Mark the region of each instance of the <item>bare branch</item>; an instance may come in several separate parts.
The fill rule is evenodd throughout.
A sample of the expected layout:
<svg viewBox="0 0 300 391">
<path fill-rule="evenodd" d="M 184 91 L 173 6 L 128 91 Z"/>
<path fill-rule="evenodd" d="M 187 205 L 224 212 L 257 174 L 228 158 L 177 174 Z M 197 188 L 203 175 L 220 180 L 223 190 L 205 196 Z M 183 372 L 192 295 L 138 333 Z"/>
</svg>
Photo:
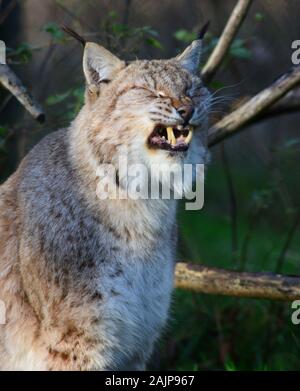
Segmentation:
<svg viewBox="0 0 300 391">
<path fill-rule="evenodd" d="M 206 64 L 203 68 L 202 73 L 202 78 L 207 85 L 216 73 L 229 49 L 242 23 L 246 16 L 250 6 L 253 0 L 239 0 L 234 8 L 222 34 L 215 48 L 209 58 Z"/>
<path fill-rule="evenodd" d="M 9 16 L 16 6 L 18 2 L 18 0 L 12 0 L 2 12 L 1 11 L 0 18 L 0 25 L 4 23 L 4 22 Z"/>
<path fill-rule="evenodd" d="M 224 139 L 234 134 L 250 123 L 265 112 L 266 110 L 292 89 L 300 83 L 300 65 L 291 69 L 291 71 L 285 74 L 268 87 L 253 97 L 243 105 L 226 116 L 214 125 L 209 131 L 209 146 L 213 146 Z"/>
<path fill-rule="evenodd" d="M 179 263 L 176 265 L 175 278 L 175 284 L 176 288 L 190 290 L 196 292 L 217 295 L 223 295 L 237 297 L 257 298 L 286 301 L 293 301 L 300 298 L 300 276 L 287 276 L 270 273 L 253 273 L 239 272 L 207 267 L 200 265 L 184 263 Z"/>
<path fill-rule="evenodd" d="M 14 95 L 25 108 L 37 121 L 41 122 L 45 122 L 45 115 L 42 109 L 32 98 L 25 87 L 23 85 L 21 81 L 11 69 L 6 65 L 0 65 L 0 83 L 9 91 Z"/>
<path fill-rule="evenodd" d="M 295 88 L 297 89 L 292 90 L 276 103 L 270 107 L 269 108 L 268 110 L 264 112 L 256 118 L 255 122 L 266 119 L 271 118 L 275 116 L 286 114 L 288 114 L 300 111 L 300 88 Z"/>
<path fill-rule="evenodd" d="M 274 104 L 264 111 L 253 120 L 253 122 L 257 123 L 260 121 L 266 120 L 277 116 L 294 113 L 300 112 L 300 88 L 297 87 L 289 92 L 282 98 Z M 253 96 L 244 96 L 235 101 L 232 107 L 232 111 L 242 106 L 246 102 L 250 100 Z"/>
</svg>

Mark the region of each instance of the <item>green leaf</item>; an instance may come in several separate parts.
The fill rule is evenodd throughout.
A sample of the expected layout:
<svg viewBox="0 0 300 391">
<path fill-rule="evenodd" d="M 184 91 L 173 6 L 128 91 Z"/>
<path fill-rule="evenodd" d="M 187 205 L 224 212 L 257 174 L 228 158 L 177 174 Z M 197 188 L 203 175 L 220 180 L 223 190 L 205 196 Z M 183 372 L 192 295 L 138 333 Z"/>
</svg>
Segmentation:
<svg viewBox="0 0 300 391">
<path fill-rule="evenodd" d="M 5 135 L 7 131 L 7 128 L 3 126 L 0 126 L 0 137 L 6 136 Z"/>
<path fill-rule="evenodd" d="M 296 145 L 300 143 L 300 139 L 289 139 L 291 140 L 287 140 L 284 144 L 285 149 L 286 148 L 290 148 L 295 146 Z"/>
<path fill-rule="evenodd" d="M 62 102 L 70 96 L 71 91 L 66 91 L 65 93 L 57 94 L 49 96 L 46 101 L 47 105 L 51 106 Z"/>
<path fill-rule="evenodd" d="M 107 16 L 108 16 L 108 18 L 112 19 L 116 19 L 118 15 L 116 11 L 110 11 Z"/>
<path fill-rule="evenodd" d="M 74 89 L 72 93 L 72 95 L 75 99 L 75 105 L 74 103 L 75 109 L 75 113 L 77 113 L 84 103 L 84 92 L 85 88 L 81 86 L 79 87 Z"/>
<path fill-rule="evenodd" d="M 156 39 L 152 37 L 149 37 L 145 39 L 145 41 L 148 45 L 159 49 L 163 49 L 163 47 L 161 43 Z"/>
<path fill-rule="evenodd" d="M 19 61 L 23 62 L 24 63 L 28 63 L 28 62 L 32 57 L 32 49 L 30 45 L 26 43 L 21 43 L 16 49 L 12 51 L 12 55 L 17 57 Z"/>
<path fill-rule="evenodd" d="M 257 12 L 254 17 L 255 21 L 260 22 L 264 20 L 264 15 L 262 13 L 258 12 Z"/>
<path fill-rule="evenodd" d="M 234 57 L 245 59 L 247 59 L 251 58 L 251 52 L 247 47 L 246 49 L 244 40 L 240 39 L 236 39 L 231 46 L 230 50 L 230 54 Z"/>
<path fill-rule="evenodd" d="M 120 35 L 125 34 L 129 32 L 129 26 L 125 24 L 118 23 L 114 23 L 113 25 L 112 23 L 111 29 L 114 34 L 118 34 Z"/>
<path fill-rule="evenodd" d="M 224 87 L 226 85 L 220 81 L 216 80 L 214 80 L 210 83 L 210 87 L 213 89 L 219 89 Z"/>
<path fill-rule="evenodd" d="M 227 360 L 225 363 L 225 369 L 228 371 L 237 371 L 237 367 L 236 366 L 231 360 Z"/>
<path fill-rule="evenodd" d="M 251 53 L 248 49 L 239 47 L 241 48 L 232 48 L 230 51 L 231 55 L 238 58 L 246 59 L 250 59 L 251 57 Z"/>
<path fill-rule="evenodd" d="M 197 34 L 194 32 L 190 32 L 184 29 L 180 29 L 174 33 L 174 37 L 179 41 L 186 43 L 190 43 L 191 42 L 197 38 Z"/>
<path fill-rule="evenodd" d="M 64 34 L 62 30 L 60 28 L 55 22 L 49 22 L 44 25 L 43 30 L 51 35 L 52 38 L 56 41 L 60 41 L 64 38 Z"/>
<path fill-rule="evenodd" d="M 143 34 L 147 34 L 150 35 L 154 37 L 158 37 L 159 35 L 159 33 L 155 30 L 149 26 L 142 26 L 144 27 L 140 27 L 139 29 Z"/>
</svg>

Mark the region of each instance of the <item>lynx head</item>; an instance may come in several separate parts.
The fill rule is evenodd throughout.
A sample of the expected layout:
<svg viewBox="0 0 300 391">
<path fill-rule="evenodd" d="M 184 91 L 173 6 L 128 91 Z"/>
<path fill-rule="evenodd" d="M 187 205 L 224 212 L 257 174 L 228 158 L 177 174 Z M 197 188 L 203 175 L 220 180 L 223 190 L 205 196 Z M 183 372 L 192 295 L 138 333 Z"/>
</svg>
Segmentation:
<svg viewBox="0 0 300 391">
<path fill-rule="evenodd" d="M 187 163 L 205 163 L 208 154 L 207 149 L 207 124 L 210 105 L 210 94 L 197 75 L 200 61 L 202 40 L 195 40 L 183 53 L 174 58 L 166 60 L 138 60 L 126 63 L 104 48 L 94 43 L 86 43 L 84 52 L 83 67 L 87 85 L 85 111 L 88 110 L 89 124 L 89 142 L 92 147 L 93 153 L 100 162 L 114 163 L 120 151 L 126 146 L 129 163 L 142 163 L 148 166 L 154 163 L 158 164 Z"/>
</svg>

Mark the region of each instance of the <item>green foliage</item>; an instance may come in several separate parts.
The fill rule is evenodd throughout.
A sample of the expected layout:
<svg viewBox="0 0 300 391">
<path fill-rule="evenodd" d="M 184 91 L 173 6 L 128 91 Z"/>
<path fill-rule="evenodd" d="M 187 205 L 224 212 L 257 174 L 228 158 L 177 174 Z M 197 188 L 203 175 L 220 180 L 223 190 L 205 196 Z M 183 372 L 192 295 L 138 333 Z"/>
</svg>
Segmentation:
<svg viewBox="0 0 300 391">
<path fill-rule="evenodd" d="M 246 46 L 246 42 L 244 39 L 236 38 L 232 43 L 227 56 L 227 61 L 230 57 L 234 58 L 243 59 L 247 60 L 251 58 L 251 50 Z M 218 42 L 218 38 L 214 38 L 212 37 L 208 43 L 207 45 L 207 49 L 209 53 L 214 49 Z M 226 65 L 226 60 L 225 63 Z"/>
<path fill-rule="evenodd" d="M 245 40 L 241 39 L 235 39 L 232 44 L 230 48 L 230 55 L 236 58 L 245 59 L 250 59 L 251 57 L 251 51 L 247 48 L 245 44 Z"/>
<path fill-rule="evenodd" d="M 184 29 L 180 29 L 174 33 L 174 37 L 179 41 L 187 44 L 190 43 L 197 38 L 197 34 L 194 32 L 189 31 Z"/>
<path fill-rule="evenodd" d="M 225 87 L 225 84 L 222 82 L 218 80 L 213 80 L 210 84 L 210 88 L 213 90 L 221 89 L 221 88 Z"/>
<path fill-rule="evenodd" d="M 245 40 L 237 38 L 233 42 L 230 48 L 228 53 L 223 62 L 223 66 L 228 66 L 229 59 L 236 58 L 242 60 L 249 60 L 251 57 L 251 50 L 247 46 Z M 190 43 L 197 38 L 197 34 L 195 31 L 191 31 L 184 29 L 178 29 L 174 34 L 175 39 L 186 46 L 186 45 Z M 205 43 L 203 51 L 205 56 L 207 57 L 211 54 L 218 42 L 218 38 L 214 37 L 210 32 L 207 32 L 205 39 Z M 214 89 L 218 89 L 224 87 L 224 84 L 218 80 L 213 80 L 210 85 L 210 88 Z M 202 61 L 203 64 L 206 61 Z"/>
<path fill-rule="evenodd" d="M 32 56 L 33 50 L 32 46 L 27 43 L 20 43 L 15 49 L 7 48 L 7 56 L 13 60 L 15 62 L 26 64 L 27 63 L 31 60 Z"/>
<path fill-rule="evenodd" d="M 84 101 L 84 87 L 82 86 L 78 86 L 80 87 L 75 87 L 72 92 L 72 100 L 69 105 L 68 107 L 69 111 L 68 110 L 68 115 L 70 119 L 73 119 L 83 105 Z"/>
<path fill-rule="evenodd" d="M 264 19 L 264 15 L 262 13 L 258 12 L 254 15 L 254 18 L 257 23 L 258 22 L 262 22 Z"/>
<path fill-rule="evenodd" d="M 60 104 L 60 106 L 57 110 L 61 112 L 61 116 L 63 120 L 67 121 L 68 120 L 72 120 L 76 115 L 78 113 L 84 102 L 84 89 L 83 85 L 78 87 L 75 87 L 62 93 L 51 95 L 47 98 L 46 102 L 48 106 L 55 106 Z"/>
<path fill-rule="evenodd" d="M 148 44 L 148 45 L 158 49 L 163 49 L 163 47 L 159 40 L 155 38 L 151 37 L 149 37 L 145 39 L 145 43 Z"/>
<path fill-rule="evenodd" d="M 50 106 L 52 106 L 61 103 L 65 100 L 71 95 L 71 91 L 70 90 L 65 92 L 64 93 L 51 95 L 47 98 L 46 103 Z"/>
<path fill-rule="evenodd" d="M 143 44 L 145 44 L 161 50 L 163 49 L 163 46 L 159 39 L 159 35 L 158 32 L 149 26 L 134 27 L 127 24 L 122 23 L 118 21 L 119 15 L 115 12 L 110 12 L 107 16 L 102 24 L 102 29 L 106 38 L 109 47 L 120 52 L 126 51 L 127 55 L 131 54 L 136 55 L 140 49 Z"/>
<path fill-rule="evenodd" d="M 229 360 L 226 360 L 224 364 L 225 369 L 228 371 L 236 371 L 238 370 L 236 366 L 233 361 Z"/>
<path fill-rule="evenodd" d="M 283 145 L 284 148 L 286 149 L 290 149 L 296 146 L 300 146 L 300 139 L 298 138 L 294 138 L 287 140 Z"/>
<path fill-rule="evenodd" d="M 63 42 L 65 37 L 64 33 L 58 25 L 54 22 L 49 22 L 44 25 L 43 30 L 48 33 L 49 33 L 53 41 L 60 43 L 62 43 Z"/>
</svg>

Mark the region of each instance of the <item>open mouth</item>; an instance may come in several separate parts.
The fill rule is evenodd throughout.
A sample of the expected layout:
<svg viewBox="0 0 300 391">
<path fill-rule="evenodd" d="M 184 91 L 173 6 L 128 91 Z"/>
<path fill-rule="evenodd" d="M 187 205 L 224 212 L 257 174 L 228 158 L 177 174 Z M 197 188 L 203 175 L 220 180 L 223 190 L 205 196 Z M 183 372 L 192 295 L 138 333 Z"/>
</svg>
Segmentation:
<svg viewBox="0 0 300 391">
<path fill-rule="evenodd" d="M 172 127 L 167 127 L 163 125 L 156 125 L 153 131 L 148 139 L 148 144 L 150 148 L 153 148 L 179 152 L 188 150 L 193 134 L 193 126 L 188 126 L 184 127 L 180 125 Z"/>
</svg>

